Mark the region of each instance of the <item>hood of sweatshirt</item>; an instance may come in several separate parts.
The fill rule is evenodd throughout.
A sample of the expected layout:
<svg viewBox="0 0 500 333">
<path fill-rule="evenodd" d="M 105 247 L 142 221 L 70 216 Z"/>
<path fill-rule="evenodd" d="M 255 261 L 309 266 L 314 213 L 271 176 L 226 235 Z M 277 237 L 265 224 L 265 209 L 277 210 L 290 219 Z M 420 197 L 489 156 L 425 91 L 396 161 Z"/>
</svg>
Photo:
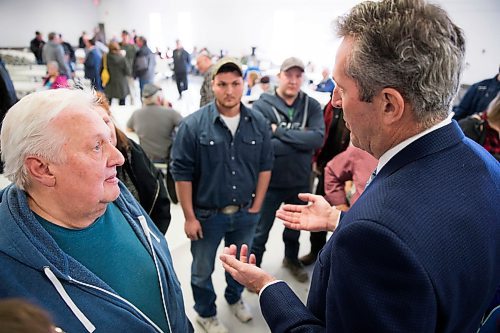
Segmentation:
<svg viewBox="0 0 500 333">
<path fill-rule="evenodd" d="M 93 284 L 109 291 L 113 291 L 84 266 L 61 250 L 55 241 L 46 230 L 42 227 L 29 207 L 26 192 L 12 184 L 0 191 L 0 251 L 18 261 L 37 270 L 41 271 L 48 266 L 58 278 L 66 280 L 70 277 Z M 133 216 L 143 215 L 140 209 L 127 191 L 122 183 L 120 183 L 121 194 L 115 203 L 119 206 L 123 213 Z M 144 235 L 142 230 L 137 234 L 143 243 L 148 244 Z M 127 209 L 124 201 L 130 201 Z"/>
</svg>

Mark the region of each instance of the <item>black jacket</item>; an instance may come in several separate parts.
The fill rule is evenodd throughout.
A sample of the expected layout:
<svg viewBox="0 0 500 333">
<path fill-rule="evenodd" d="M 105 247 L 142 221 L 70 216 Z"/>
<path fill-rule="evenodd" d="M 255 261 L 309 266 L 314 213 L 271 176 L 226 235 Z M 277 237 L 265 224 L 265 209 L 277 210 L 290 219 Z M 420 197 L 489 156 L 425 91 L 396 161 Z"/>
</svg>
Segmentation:
<svg viewBox="0 0 500 333">
<path fill-rule="evenodd" d="M 291 119 L 288 114 L 288 109 L 290 109 L 280 97 L 275 94 L 263 93 L 258 100 L 252 104 L 252 109 L 263 114 L 268 121 L 277 125 L 278 127 L 272 136 L 271 142 L 273 146 L 275 157 L 269 188 L 289 188 L 303 186 L 308 186 L 311 172 L 311 167 L 313 152 L 322 145 L 323 141 L 325 127 L 321 107 L 317 101 L 301 91 L 294 103 L 295 112 Z"/>
<path fill-rule="evenodd" d="M 125 162 L 122 166 L 118 168 L 118 176 L 128 187 L 128 180 L 130 180 L 134 186 L 137 193 L 132 189 L 130 189 L 132 193 L 138 195 L 140 204 L 149 215 L 155 224 L 162 233 L 166 232 L 169 226 L 171 220 L 170 207 L 170 203 L 164 181 L 163 174 L 154 165 L 149 159 L 143 149 L 136 143 L 129 139 L 129 151 L 120 150 L 125 158 Z"/>
</svg>

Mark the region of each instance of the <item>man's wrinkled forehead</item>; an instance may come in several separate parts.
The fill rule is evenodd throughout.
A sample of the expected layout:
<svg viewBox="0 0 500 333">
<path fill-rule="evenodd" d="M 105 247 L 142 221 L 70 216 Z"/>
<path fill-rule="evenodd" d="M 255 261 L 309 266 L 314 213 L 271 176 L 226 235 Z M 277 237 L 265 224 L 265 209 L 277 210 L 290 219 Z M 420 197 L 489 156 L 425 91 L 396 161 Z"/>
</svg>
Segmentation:
<svg viewBox="0 0 500 333">
<path fill-rule="evenodd" d="M 51 122 L 52 126 L 64 133 L 66 138 L 71 138 L 75 140 L 83 140 L 88 137 L 105 136 L 109 136 L 109 128 L 96 111 L 96 107 L 80 107 L 70 106 L 58 114 Z"/>
</svg>

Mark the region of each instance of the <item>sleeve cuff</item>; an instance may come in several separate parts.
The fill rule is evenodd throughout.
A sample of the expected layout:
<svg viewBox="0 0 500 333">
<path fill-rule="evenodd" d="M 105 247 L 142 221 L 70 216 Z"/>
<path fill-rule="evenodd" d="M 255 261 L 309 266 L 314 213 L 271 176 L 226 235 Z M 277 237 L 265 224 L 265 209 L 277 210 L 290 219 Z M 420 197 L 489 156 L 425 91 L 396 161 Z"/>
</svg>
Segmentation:
<svg viewBox="0 0 500 333">
<path fill-rule="evenodd" d="M 280 282 L 285 282 L 282 280 L 275 280 L 270 282 L 269 282 L 265 285 L 264 286 L 261 290 L 259 294 L 259 301 L 262 294 L 266 288 L 272 285 Z"/>
</svg>

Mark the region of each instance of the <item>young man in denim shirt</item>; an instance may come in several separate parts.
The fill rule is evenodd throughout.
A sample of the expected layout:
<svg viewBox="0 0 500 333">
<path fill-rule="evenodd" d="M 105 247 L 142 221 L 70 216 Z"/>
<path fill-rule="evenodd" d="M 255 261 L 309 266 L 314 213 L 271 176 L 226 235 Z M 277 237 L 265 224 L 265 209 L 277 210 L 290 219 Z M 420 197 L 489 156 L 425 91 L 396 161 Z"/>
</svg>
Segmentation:
<svg viewBox="0 0 500 333">
<path fill-rule="evenodd" d="M 198 314 L 197 321 L 207 332 L 228 332 L 223 324 L 218 321 L 216 315 L 215 294 L 211 278 L 217 249 L 222 239 L 228 244 L 233 243 L 240 245 L 251 243 L 260 214 L 259 214 L 270 179 L 273 160 L 273 152 L 270 139 L 271 129 L 262 114 L 249 110 L 241 102 L 243 88 L 242 69 L 236 61 L 228 58 L 223 58 L 213 67 L 212 84 L 215 100 L 184 119 L 180 125 L 172 147 L 171 162 L 171 169 L 185 218 L 185 234 L 191 241 L 191 250 L 193 257 L 191 282 L 195 304 L 194 308 Z M 225 297 L 236 317 L 243 323 L 253 319 L 251 314 L 241 299 L 242 286 L 226 273 L 227 286 L 225 292 Z"/>
</svg>

